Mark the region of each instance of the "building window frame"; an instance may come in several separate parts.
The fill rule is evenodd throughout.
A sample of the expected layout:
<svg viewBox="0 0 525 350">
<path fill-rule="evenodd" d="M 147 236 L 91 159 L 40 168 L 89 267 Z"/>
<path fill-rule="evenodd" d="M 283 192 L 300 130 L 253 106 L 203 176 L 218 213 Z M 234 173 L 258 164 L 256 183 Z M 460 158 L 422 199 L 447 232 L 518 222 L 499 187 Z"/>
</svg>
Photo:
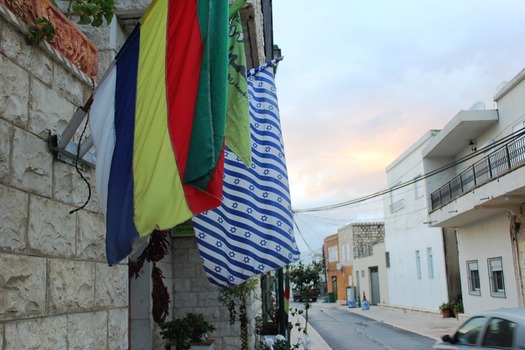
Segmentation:
<svg viewBox="0 0 525 350">
<path fill-rule="evenodd" d="M 481 296 L 481 290 L 479 270 L 478 260 L 470 260 L 466 262 L 467 273 L 468 285 L 468 291 L 470 295 L 474 295 Z"/>
<path fill-rule="evenodd" d="M 418 250 L 415 251 L 416 267 L 416 276 L 418 280 L 421 280 L 422 278 L 421 261 L 420 251 Z"/>
<path fill-rule="evenodd" d="M 505 284 L 502 257 L 487 258 L 488 272 L 489 282 L 490 288 L 490 292 L 492 297 L 502 298 L 506 298 Z"/>
<path fill-rule="evenodd" d="M 428 277 L 430 279 L 434 279 L 434 271 L 433 252 L 432 247 L 428 247 L 426 248 L 427 254 L 427 259 Z"/>
<path fill-rule="evenodd" d="M 425 180 L 421 179 L 421 175 L 418 175 L 418 176 L 414 178 L 414 198 L 417 199 L 423 197 L 424 193 L 424 181 Z"/>
</svg>

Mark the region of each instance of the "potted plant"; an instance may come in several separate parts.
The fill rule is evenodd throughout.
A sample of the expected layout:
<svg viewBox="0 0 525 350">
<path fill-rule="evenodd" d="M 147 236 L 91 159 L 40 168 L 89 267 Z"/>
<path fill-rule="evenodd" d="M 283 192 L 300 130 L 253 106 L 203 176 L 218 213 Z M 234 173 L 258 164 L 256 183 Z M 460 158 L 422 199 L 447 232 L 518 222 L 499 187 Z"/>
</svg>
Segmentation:
<svg viewBox="0 0 525 350">
<path fill-rule="evenodd" d="M 450 303 L 451 302 L 443 302 L 439 307 L 439 309 L 441 313 L 443 318 L 446 318 L 451 316 L 452 306 Z"/>
<path fill-rule="evenodd" d="M 459 320 L 459 314 L 464 313 L 464 309 L 462 300 L 460 299 L 457 299 L 453 305 L 453 311 L 457 319 Z"/>
<path fill-rule="evenodd" d="M 172 346 L 174 345 L 176 350 L 201 349 L 196 346 L 208 346 L 206 347 L 202 347 L 202 349 L 213 349 L 213 342 L 208 340 L 208 332 L 213 332 L 216 328 L 205 320 L 202 314 L 197 314 L 189 311 L 183 318 L 179 318 L 160 324 L 161 331 L 160 333 L 163 338 L 168 340 Z"/>
</svg>

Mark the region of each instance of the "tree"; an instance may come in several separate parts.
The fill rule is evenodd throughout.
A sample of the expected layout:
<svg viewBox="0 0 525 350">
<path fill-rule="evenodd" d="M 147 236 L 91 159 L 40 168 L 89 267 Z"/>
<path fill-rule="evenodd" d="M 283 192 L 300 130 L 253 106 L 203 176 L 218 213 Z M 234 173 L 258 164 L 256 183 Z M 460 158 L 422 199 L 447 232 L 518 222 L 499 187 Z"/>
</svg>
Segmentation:
<svg viewBox="0 0 525 350">
<path fill-rule="evenodd" d="M 301 260 L 296 266 L 292 267 L 289 274 L 291 282 L 303 297 L 305 309 L 305 320 L 306 322 L 303 333 L 307 335 L 308 315 L 308 310 L 310 307 L 310 302 L 308 296 L 310 290 L 320 288 L 321 274 L 324 269 L 324 263 L 319 260 L 314 260 L 308 265 L 304 265 Z"/>
</svg>

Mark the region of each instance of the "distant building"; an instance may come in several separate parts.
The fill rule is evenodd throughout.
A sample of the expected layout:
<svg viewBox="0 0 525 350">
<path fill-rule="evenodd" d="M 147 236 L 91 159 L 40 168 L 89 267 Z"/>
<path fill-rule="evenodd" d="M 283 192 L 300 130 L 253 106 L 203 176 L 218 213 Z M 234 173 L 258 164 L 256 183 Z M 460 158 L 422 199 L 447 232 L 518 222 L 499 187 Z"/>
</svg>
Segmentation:
<svg viewBox="0 0 525 350">
<path fill-rule="evenodd" d="M 352 297 L 357 301 L 361 300 L 363 291 L 368 295 L 367 299 L 375 304 L 381 303 L 381 295 L 387 296 L 387 285 L 384 248 L 384 223 L 353 223 L 339 229 L 337 234 L 326 237 L 324 241 L 329 292 L 335 292 L 335 300 L 348 301 L 351 297 L 346 293 L 355 293 Z"/>
</svg>

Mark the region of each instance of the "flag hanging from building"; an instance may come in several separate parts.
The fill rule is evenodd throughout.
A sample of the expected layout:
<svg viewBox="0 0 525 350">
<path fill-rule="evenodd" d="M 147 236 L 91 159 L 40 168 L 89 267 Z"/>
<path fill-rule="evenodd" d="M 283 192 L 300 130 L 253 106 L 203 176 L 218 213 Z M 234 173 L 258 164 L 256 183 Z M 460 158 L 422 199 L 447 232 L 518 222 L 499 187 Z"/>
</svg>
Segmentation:
<svg viewBox="0 0 525 350">
<path fill-rule="evenodd" d="M 241 283 L 252 276 L 277 269 L 298 260 L 299 254 L 293 233 L 292 215 L 287 172 L 273 72 L 275 61 L 248 72 L 249 109 L 251 126 L 252 158 L 251 166 L 247 168 L 240 159 L 228 147 L 225 152 L 224 171 L 224 184 L 222 204 L 216 208 L 195 216 L 192 221 L 205 271 L 210 282 L 222 287 Z"/>
<path fill-rule="evenodd" d="M 126 258 L 132 251 L 132 243 L 135 238 L 148 236 L 154 229 L 169 229 L 189 219 L 196 214 L 220 205 L 222 190 L 228 63 L 228 0 L 154 0 L 126 42 L 95 92 L 90 114 L 90 125 L 97 153 L 96 176 L 100 203 L 106 217 L 106 251 L 109 265 L 113 265 Z"/>
</svg>

